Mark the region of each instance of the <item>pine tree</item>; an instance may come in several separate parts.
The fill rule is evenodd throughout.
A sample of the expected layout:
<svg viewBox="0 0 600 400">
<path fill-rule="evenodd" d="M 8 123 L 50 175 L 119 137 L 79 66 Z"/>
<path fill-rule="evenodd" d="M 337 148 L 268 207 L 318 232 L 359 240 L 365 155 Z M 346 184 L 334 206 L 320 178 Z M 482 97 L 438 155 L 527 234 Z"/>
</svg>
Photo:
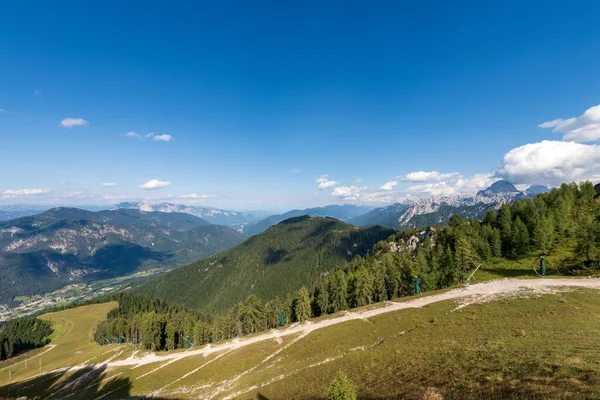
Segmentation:
<svg viewBox="0 0 600 400">
<path fill-rule="evenodd" d="M 462 281 L 467 270 L 477 265 L 478 258 L 471 245 L 470 241 L 462 234 L 457 240 L 456 246 L 456 250 L 455 259 L 458 266 L 461 281 Z"/>
<path fill-rule="evenodd" d="M 506 256 L 511 255 L 512 251 L 512 235 L 513 237 L 512 228 L 512 214 L 510 206 L 511 205 L 505 204 L 499 208 L 497 219 L 501 234 L 502 246 L 502 253 Z"/>
<path fill-rule="evenodd" d="M 297 293 L 294 302 L 294 311 L 295 321 L 300 322 L 305 321 L 311 317 L 311 302 L 309 293 L 307 289 L 303 286 Z"/>
<path fill-rule="evenodd" d="M 207 334 L 207 325 L 206 323 L 202 321 L 198 321 L 194 327 L 193 334 L 193 338 L 195 345 L 199 346 L 205 344 L 209 342 L 209 338 Z"/>
<path fill-rule="evenodd" d="M 546 217 L 541 217 L 537 222 L 534 228 L 533 233 L 532 242 L 536 249 L 542 252 L 542 254 L 547 254 L 552 246 L 554 234 L 554 228 L 552 224 L 551 219 Z"/>
<path fill-rule="evenodd" d="M 331 306 L 330 301 L 330 284 L 329 279 L 325 278 L 318 281 L 316 292 L 316 297 L 315 295 L 316 305 L 319 313 L 314 315 L 327 315 Z"/>
<path fill-rule="evenodd" d="M 584 208 L 577 216 L 575 244 L 575 253 L 579 256 L 584 258 L 588 264 L 597 259 L 599 254 L 598 245 L 598 224 L 595 220 L 593 213 L 589 208 Z"/>
<path fill-rule="evenodd" d="M 577 203 L 578 204 L 584 205 L 592 202 L 596 195 L 596 192 L 593 184 L 588 181 L 580 183 L 579 187 Z"/>
<path fill-rule="evenodd" d="M 489 209 L 486 213 L 482 222 L 483 222 L 484 225 L 489 225 L 490 227 L 494 227 L 496 223 L 496 213 L 494 209 Z"/>
<path fill-rule="evenodd" d="M 388 299 L 386 288 L 385 279 L 385 272 L 382 267 L 381 263 L 376 263 L 372 270 L 370 272 L 372 276 L 373 296 L 373 302 L 379 302 L 384 301 Z"/>
<path fill-rule="evenodd" d="M 348 296 L 348 283 L 346 274 L 343 270 L 339 269 L 332 275 L 330 282 L 330 294 L 331 314 L 348 308 L 348 304 L 347 300 Z"/>
<path fill-rule="evenodd" d="M 365 268 L 361 268 L 354 272 L 354 273 L 351 297 L 351 303 L 353 307 L 359 307 L 367 305 L 372 303 L 373 299 L 373 287 L 372 276 Z"/>
<path fill-rule="evenodd" d="M 502 241 L 500 231 L 499 229 L 494 228 L 491 235 L 490 240 L 490 246 L 493 257 L 501 257 L 502 255 Z"/>
<path fill-rule="evenodd" d="M 241 328 L 242 334 L 246 335 L 266 329 L 267 325 L 265 315 L 265 309 L 260 299 L 254 295 L 250 295 L 240 306 L 238 316 Z"/>
<path fill-rule="evenodd" d="M 270 301 L 265 304 L 265 317 L 268 330 L 269 329 L 277 328 L 280 324 L 281 312 L 284 308 L 282 302 L 277 296 L 275 299 Z"/>
<path fill-rule="evenodd" d="M 523 255 L 527 253 L 529 249 L 530 241 L 529 232 L 526 225 L 522 221 L 518 216 L 515 220 L 514 225 L 512 231 L 512 248 L 514 256 L 519 256 Z"/>
<path fill-rule="evenodd" d="M 172 322 L 168 321 L 166 324 L 165 330 L 166 340 L 166 345 L 167 349 L 174 349 L 178 347 L 178 343 L 176 343 L 175 334 L 175 328 Z"/>
</svg>

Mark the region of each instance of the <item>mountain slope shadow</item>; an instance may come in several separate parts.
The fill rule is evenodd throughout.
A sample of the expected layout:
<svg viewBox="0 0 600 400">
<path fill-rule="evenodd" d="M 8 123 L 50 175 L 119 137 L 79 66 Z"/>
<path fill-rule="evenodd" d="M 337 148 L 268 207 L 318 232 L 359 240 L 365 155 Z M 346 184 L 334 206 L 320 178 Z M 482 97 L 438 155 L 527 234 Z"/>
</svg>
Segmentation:
<svg viewBox="0 0 600 400">
<path fill-rule="evenodd" d="M 51 398 L 58 399 L 85 400 L 90 399 L 144 399 L 144 396 L 131 396 L 132 383 L 129 378 L 121 377 L 116 374 L 112 376 L 107 372 L 105 366 L 89 366 L 75 371 L 68 370 L 56 372 L 52 372 L 30 379 L 5 385 L 0 387 L 0 400 L 26 398 L 30 400 L 38 400 Z"/>
</svg>

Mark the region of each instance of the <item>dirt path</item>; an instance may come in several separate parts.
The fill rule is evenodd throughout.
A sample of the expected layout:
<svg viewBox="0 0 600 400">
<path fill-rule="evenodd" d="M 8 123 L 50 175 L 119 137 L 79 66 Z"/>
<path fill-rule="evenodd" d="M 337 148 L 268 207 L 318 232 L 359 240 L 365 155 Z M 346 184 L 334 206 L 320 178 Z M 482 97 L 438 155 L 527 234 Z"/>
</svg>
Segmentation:
<svg viewBox="0 0 600 400">
<path fill-rule="evenodd" d="M 406 301 L 388 302 L 383 306 L 363 311 L 348 311 L 343 315 L 319 321 L 309 321 L 258 335 L 217 344 L 205 346 L 199 349 L 161 355 L 150 353 L 140 357 L 130 357 L 123 360 L 111 361 L 97 365 L 109 367 L 138 366 L 160 362 L 171 362 L 189 357 L 233 350 L 267 340 L 281 340 L 280 337 L 299 334 L 304 336 L 316 330 L 349 321 L 370 318 L 382 314 L 410 308 L 420 308 L 430 304 L 446 300 L 459 299 L 464 301 L 459 307 L 479 302 L 490 301 L 500 296 L 515 294 L 524 291 L 529 291 L 535 293 L 551 293 L 560 287 L 572 287 L 600 289 L 600 279 L 594 278 L 568 278 L 556 279 L 542 278 L 540 279 L 507 279 L 472 285 L 467 287 L 454 289 L 441 294 L 420 296 Z"/>
</svg>

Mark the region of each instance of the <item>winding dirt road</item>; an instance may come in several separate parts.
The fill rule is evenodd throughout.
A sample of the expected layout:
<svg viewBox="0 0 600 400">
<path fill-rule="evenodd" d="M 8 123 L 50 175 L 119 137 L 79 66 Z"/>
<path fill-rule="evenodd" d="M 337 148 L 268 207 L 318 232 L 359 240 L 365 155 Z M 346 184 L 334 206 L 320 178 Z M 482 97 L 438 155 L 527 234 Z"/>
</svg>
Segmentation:
<svg viewBox="0 0 600 400">
<path fill-rule="evenodd" d="M 251 337 L 236 339 L 215 345 L 208 345 L 201 348 L 181 352 L 158 355 L 150 353 L 140 357 L 132 356 L 123 360 L 109 361 L 96 366 L 117 367 L 129 366 L 134 367 L 159 362 L 170 363 L 184 358 L 232 350 L 267 340 L 281 340 L 280 337 L 299 334 L 304 336 L 316 330 L 353 320 L 366 319 L 382 314 L 410 308 L 420 308 L 427 305 L 446 300 L 459 300 L 460 305 L 456 308 L 461 308 L 476 303 L 491 301 L 501 296 L 518 294 L 521 292 L 537 294 L 552 293 L 561 288 L 573 287 L 595 289 L 600 289 L 600 278 L 563 278 L 557 279 L 543 278 L 537 279 L 506 279 L 471 285 L 466 287 L 454 289 L 439 294 L 418 296 L 409 300 L 385 303 L 380 307 L 362 311 L 348 311 L 343 315 L 319 321 L 308 321 L 301 324 L 295 324 L 285 328 L 270 331 Z"/>
</svg>

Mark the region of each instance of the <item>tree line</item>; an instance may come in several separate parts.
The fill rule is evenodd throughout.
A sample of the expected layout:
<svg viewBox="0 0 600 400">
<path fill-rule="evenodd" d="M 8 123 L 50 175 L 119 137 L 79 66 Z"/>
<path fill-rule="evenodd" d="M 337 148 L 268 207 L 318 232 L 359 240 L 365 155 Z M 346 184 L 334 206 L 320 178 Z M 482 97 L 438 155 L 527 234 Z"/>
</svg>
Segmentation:
<svg viewBox="0 0 600 400">
<path fill-rule="evenodd" d="M 139 344 L 146 348 L 160 350 L 206 344 L 275 328 L 280 325 L 282 314 L 284 324 L 304 321 L 309 318 L 335 313 L 339 311 L 415 294 L 415 278 L 419 278 L 421 290 L 426 291 L 448 287 L 462 281 L 477 265 L 501 258 L 514 259 L 532 255 L 539 256 L 549 254 L 555 246 L 567 243 L 573 247 L 575 255 L 581 260 L 581 268 L 598 268 L 600 232 L 600 201 L 591 182 L 564 184 L 548 193 L 502 205 L 498 210 L 489 210 L 481 222 L 474 219 L 464 220 L 458 215 L 454 215 L 447 226 L 431 227 L 424 231 L 414 229 L 397 233 L 386 240 L 378 242 L 365 257 L 355 256 L 349 265 L 326 272 L 310 286 L 305 286 L 283 298 L 275 297 L 265 302 L 256 295 L 251 295 L 225 313 L 217 315 L 206 314 L 147 296 L 127 293 L 112 296 L 120 304 L 96 330 L 96 340 L 100 343 L 118 340 L 125 340 Z"/>
<path fill-rule="evenodd" d="M 47 321 L 41 320 L 34 317 L 20 317 L 12 320 L 3 325 L 0 331 L 0 360 L 5 360 L 14 356 L 23 351 L 44 346 L 49 342 L 49 337 L 53 330 L 51 324 Z"/>
</svg>

